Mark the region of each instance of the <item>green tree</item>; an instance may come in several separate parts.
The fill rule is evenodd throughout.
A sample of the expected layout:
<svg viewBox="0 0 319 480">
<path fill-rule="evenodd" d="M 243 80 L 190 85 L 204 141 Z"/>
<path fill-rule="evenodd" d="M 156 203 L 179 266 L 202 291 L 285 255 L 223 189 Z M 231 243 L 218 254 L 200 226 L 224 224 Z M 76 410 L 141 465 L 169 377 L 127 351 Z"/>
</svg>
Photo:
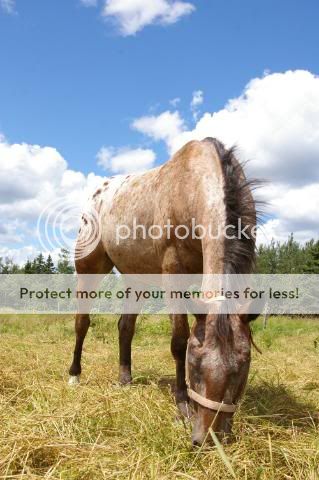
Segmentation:
<svg viewBox="0 0 319 480">
<path fill-rule="evenodd" d="M 46 273 L 45 270 L 46 264 L 45 266 L 45 261 L 44 257 L 42 253 L 39 253 L 39 254 L 33 261 L 32 265 L 33 273 L 40 274 Z"/>
<path fill-rule="evenodd" d="M 5 274 L 11 274 L 20 273 L 21 271 L 20 266 L 15 263 L 14 262 L 10 257 L 6 257 L 4 261 L 2 260 L 4 259 L 0 258 L 0 273 Z"/>
<path fill-rule="evenodd" d="M 279 261 L 279 243 L 272 239 L 270 245 L 260 245 L 257 251 L 257 272 L 261 274 L 273 274 L 278 273 Z"/>
<path fill-rule="evenodd" d="M 70 253 L 67 249 L 63 248 L 61 248 L 61 250 L 59 254 L 58 266 L 57 267 L 58 273 L 67 274 L 75 273 L 74 272 L 74 267 L 71 262 L 70 257 Z"/>
<path fill-rule="evenodd" d="M 56 270 L 51 255 L 49 254 L 45 263 L 45 273 L 51 274 L 55 273 Z"/>
<path fill-rule="evenodd" d="M 25 274 L 30 274 L 34 273 L 33 270 L 32 262 L 28 259 L 24 265 L 23 270 Z"/>
<path fill-rule="evenodd" d="M 304 266 L 304 273 L 315 274 L 319 274 L 319 239 L 316 243 L 312 240 L 306 244 L 306 260 Z"/>
</svg>

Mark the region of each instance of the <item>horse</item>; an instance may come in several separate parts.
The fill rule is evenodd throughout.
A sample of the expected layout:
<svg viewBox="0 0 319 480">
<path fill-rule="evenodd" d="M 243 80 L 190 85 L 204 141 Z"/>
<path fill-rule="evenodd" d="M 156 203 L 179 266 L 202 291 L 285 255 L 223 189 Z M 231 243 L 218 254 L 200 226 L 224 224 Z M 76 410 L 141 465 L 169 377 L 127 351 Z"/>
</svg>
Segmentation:
<svg viewBox="0 0 319 480">
<path fill-rule="evenodd" d="M 253 272 L 255 263 L 255 237 L 252 233 L 256 225 L 256 205 L 252 193 L 254 183 L 246 179 L 243 167 L 236 157 L 235 148 L 227 149 L 222 142 L 214 138 L 206 138 L 200 141 L 191 141 L 185 145 L 165 164 L 143 173 L 107 179 L 91 198 L 90 205 L 99 218 L 100 231 L 93 248 L 80 252 L 75 261 L 76 270 L 79 276 L 77 289 L 84 290 L 87 286 L 84 274 L 108 274 L 114 266 L 122 274 L 248 274 Z M 219 435 L 226 435 L 231 433 L 234 412 L 246 385 L 250 365 L 252 340 L 249 322 L 255 317 L 246 311 L 233 314 L 220 313 L 217 305 L 214 312 L 195 314 L 194 323 L 190 332 L 187 314 L 170 314 L 172 326 L 171 350 L 176 366 L 176 404 L 184 415 L 188 415 L 190 401 L 193 406 L 193 418 L 192 445 L 202 445 L 207 439 L 210 427 Z M 119 224 L 132 227 L 134 221 L 149 228 L 156 224 L 162 227 L 169 221 L 176 225 L 189 225 L 195 217 L 196 222 L 216 232 L 217 227 L 230 225 L 234 235 L 226 237 L 219 235 L 196 238 L 180 238 L 174 234 L 156 238 L 134 238 L 127 236 L 119 242 L 117 237 Z M 131 361 L 131 347 L 137 314 L 123 314 L 118 321 L 119 339 L 119 382 L 124 385 L 132 382 Z M 72 364 L 69 371 L 71 384 L 78 383 L 80 377 L 82 346 L 90 324 L 89 313 L 77 313 L 75 320 L 76 340 Z M 86 234 L 90 221 L 83 215 L 77 242 L 77 254 L 81 249 L 81 240 Z M 252 235 L 238 236 L 238 220 Z"/>
</svg>

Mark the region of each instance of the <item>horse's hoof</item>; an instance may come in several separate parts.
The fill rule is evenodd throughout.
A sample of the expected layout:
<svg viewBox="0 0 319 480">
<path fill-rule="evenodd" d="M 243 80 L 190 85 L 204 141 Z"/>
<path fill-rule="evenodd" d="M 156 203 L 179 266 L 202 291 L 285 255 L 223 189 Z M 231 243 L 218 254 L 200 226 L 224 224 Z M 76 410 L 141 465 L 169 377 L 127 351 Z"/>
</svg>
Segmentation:
<svg viewBox="0 0 319 480">
<path fill-rule="evenodd" d="M 68 385 L 71 386 L 75 386 L 79 384 L 80 382 L 80 375 L 76 375 L 74 376 L 70 376 L 69 378 Z"/>
<path fill-rule="evenodd" d="M 121 375 L 119 379 L 119 383 L 124 386 L 127 385 L 128 385 L 132 383 L 132 377 L 128 375 Z"/>
</svg>

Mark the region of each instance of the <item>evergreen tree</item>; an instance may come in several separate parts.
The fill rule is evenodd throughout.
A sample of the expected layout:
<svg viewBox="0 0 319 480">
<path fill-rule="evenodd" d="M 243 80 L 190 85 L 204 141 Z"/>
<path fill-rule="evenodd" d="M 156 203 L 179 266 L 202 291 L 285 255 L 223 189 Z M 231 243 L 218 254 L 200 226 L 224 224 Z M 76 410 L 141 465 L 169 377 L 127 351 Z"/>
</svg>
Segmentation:
<svg viewBox="0 0 319 480">
<path fill-rule="evenodd" d="M 304 273 L 313 274 L 319 274 L 319 241 L 315 242 L 313 240 L 307 243 L 306 246 L 308 249 L 308 253 L 304 267 Z"/>
<path fill-rule="evenodd" d="M 286 242 L 279 245 L 279 258 L 278 273 L 283 274 L 295 274 L 302 273 L 304 265 L 304 250 L 299 243 L 294 240 L 293 234 L 291 234 Z"/>
<path fill-rule="evenodd" d="M 272 238 L 270 245 L 261 245 L 257 250 L 257 272 L 261 274 L 273 274 L 278 273 L 279 261 L 279 242 L 276 243 Z"/>
<path fill-rule="evenodd" d="M 67 274 L 75 273 L 74 272 L 74 267 L 71 263 L 70 257 L 70 253 L 67 249 L 63 248 L 62 247 L 59 256 L 58 265 L 57 270 L 58 268 L 58 273 Z"/>
<path fill-rule="evenodd" d="M 34 273 L 39 274 L 47 273 L 45 271 L 45 269 L 46 267 L 44 257 L 42 253 L 40 253 L 34 260 L 32 266 Z"/>
<path fill-rule="evenodd" d="M 30 260 L 28 259 L 25 264 L 23 268 L 24 273 L 26 274 L 30 274 L 34 273 L 33 270 L 32 264 Z"/>
<path fill-rule="evenodd" d="M 46 261 L 45 266 L 45 273 L 51 274 L 55 273 L 56 270 L 53 262 L 52 259 L 51 255 L 49 254 Z"/>
</svg>

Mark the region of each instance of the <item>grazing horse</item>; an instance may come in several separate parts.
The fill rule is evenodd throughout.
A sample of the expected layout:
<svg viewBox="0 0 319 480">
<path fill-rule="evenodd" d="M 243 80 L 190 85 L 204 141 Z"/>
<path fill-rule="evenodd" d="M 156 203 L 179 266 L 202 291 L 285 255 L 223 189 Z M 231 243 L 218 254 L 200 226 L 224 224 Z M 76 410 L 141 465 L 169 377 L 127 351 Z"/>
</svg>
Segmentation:
<svg viewBox="0 0 319 480">
<path fill-rule="evenodd" d="M 247 274 L 253 272 L 255 257 L 255 235 L 238 236 L 238 220 L 250 233 L 256 227 L 256 212 L 251 190 L 252 183 L 246 180 L 242 167 L 237 160 L 233 149 L 227 150 L 221 142 L 210 137 L 200 141 L 191 141 L 178 151 L 166 164 L 142 174 L 136 174 L 107 180 L 93 195 L 91 203 L 99 218 L 101 227 L 100 238 L 93 249 L 78 256 L 76 263 L 77 274 L 108 274 L 114 266 L 122 273 L 129 274 Z M 191 333 L 186 314 L 170 314 L 172 325 L 171 351 L 176 363 L 176 403 L 184 413 L 191 397 L 194 405 L 194 419 L 192 439 L 194 445 L 202 445 L 210 426 L 215 432 L 230 433 L 233 415 L 246 383 L 250 364 L 251 336 L 249 321 L 253 319 L 248 313 L 228 314 L 218 313 L 218 307 L 214 313 L 196 314 Z M 191 226 L 192 219 L 196 219 L 196 223 L 214 231 L 229 224 L 234 235 L 225 237 L 221 235 L 205 236 L 201 239 L 188 237 L 181 239 L 174 235 L 157 238 L 127 238 L 118 242 L 116 237 L 117 225 L 133 226 L 134 219 L 138 225 L 144 225 L 147 229 L 153 225 L 164 227 L 168 220 L 173 224 Z M 137 314 L 124 314 L 119 321 L 119 379 L 122 384 L 131 383 L 131 346 Z M 89 314 L 77 313 L 75 322 L 76 340 L 73 362 L 70 368 L 70 383 L 77 383 L 81 372 L 81 357 L 83 342 L 90 323 Z M 78 245 L 88 226 L 88 220 L 83 218 L 78 240 Z M 78 290 L 86 290 L 85 280 L 79 275 Z"/>
</svg>

